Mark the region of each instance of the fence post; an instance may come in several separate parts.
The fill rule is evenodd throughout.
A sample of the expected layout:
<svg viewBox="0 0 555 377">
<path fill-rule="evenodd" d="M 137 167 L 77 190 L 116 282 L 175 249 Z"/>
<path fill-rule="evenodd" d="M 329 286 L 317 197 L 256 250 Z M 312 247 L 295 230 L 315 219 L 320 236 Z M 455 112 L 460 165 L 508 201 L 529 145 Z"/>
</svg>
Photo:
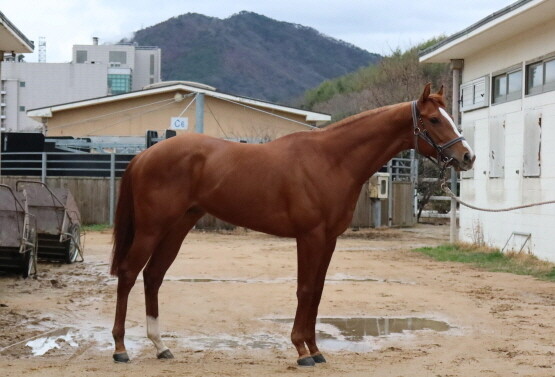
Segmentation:
<svg viewBox="0 0 555 377">
<path fill-rule="evenodd" d="M 457 203 L 455 199 L 451 199 L 450 208 L 450 243 L 455 243 L 458 241 L 457 222 L 457 218 L 456 214 L 457 210 Z M 451 190 L 456 196 L 457 192 L 457 186 L 458 176 L 456 170 L 452 166 L 451 171 Z"/>
<path fill-rule="evenodd" d="M 389 174 L 388 179 L 388 226 L 390 227 L 392 226 L 393 208 L 393 177 L 392 160 L 390 160 L 387 164 L 387 173 Z"/>
<path fill-rule="evenodd" d="M 451 59 L 452 77 L 453 82 L 452 89 L 452 113 L 455 124 L 459 126 L 460 122 L 459 118 L 460 116 L 459 106 L 460 100 L 460 84 L 462 71 L 464 67 L 464 60 L 460 59 Z M 450 233 L 450 242 L 454 243 L 458 241 L 458 235 L 456 211 L 457 204 L 455 199 L 451 199 Z M 451 168 L 451 189 L 456 195 L 457 191 L 457 173 L 454 168 Z"/>
<path fill-rule="evenodd" d="M 109 224 L 111 227 L 114 223 L 115 205 L 115 153 L 110 153 L 110 172 L 109 195 Z"/>
<path fill-rule="evenodd" d="M 46 152 L 42 152 L 41 171 L 41 181 L 42 183 L 46 183 L 47 169 L 47 154 Z"/>
</svg>

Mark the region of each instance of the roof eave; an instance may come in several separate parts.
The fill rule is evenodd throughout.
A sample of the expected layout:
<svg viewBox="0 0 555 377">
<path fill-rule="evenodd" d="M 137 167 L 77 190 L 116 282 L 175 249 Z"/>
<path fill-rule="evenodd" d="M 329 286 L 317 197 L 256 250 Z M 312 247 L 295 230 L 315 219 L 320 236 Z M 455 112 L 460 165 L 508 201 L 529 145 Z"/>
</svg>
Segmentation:
<svg viewBox="0 0 555 377">
<path fill-rule="evenodd" d="M 449 62 L 454 59 L 465 59 L 464 55 L 468 53 L 469 48 L 463 49 L 465 51 L 458 51 L 457 47 L 461 47 L 462 43 L 467 42 L 473 38 L 487 32 L 494 27 L 511 18 L 534 7 L 539 4 L 545 2 L 545 0 L 520 0 L 484 18 L 470 26 L 446 38 L 440 42 L 424 50 L 419 53 L 419 61 L 422 63 L 444 63 Z"/>
<path fill-rule="evenodd" d="M 52 117 L 54 112 L 77 108 L 85 106 L 96 105 L 109 102 L 142 96 L 147 92 L 151 94 L 170 92 L 181 90 L 191 92 L 202 93 L 211 97 L 253 106 L 304 116 L 306 122 L 326 122 L 331 120 L 331 115 L 303 110 L 244 97 L 241 97 L 182 84 L 176 84 L 174 85 L 164 86 L 156 88 L 127 93 L 115 96 L 108 96 L 66 104 L 28 110 L 26 115 L 36 120 L 46 117 Z"/>
<path fill-rule="evenodd" d="M 20 47 L 21 48 L 16 48 L 9 50 L 15 53 L 32 53 L 34 50 L 34 43 L 27 38 L 19 29 L 12 24 L 2 12 L 0 12 L 0 24 L 11 34 L 13 38 Z"/>
</svg>

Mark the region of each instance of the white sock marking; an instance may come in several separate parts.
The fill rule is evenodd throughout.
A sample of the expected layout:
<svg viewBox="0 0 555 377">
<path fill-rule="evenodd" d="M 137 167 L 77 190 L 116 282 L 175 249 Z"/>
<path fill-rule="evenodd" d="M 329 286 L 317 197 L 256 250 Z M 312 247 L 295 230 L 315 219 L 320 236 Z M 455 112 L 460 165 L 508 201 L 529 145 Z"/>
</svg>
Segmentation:
<svg viewBox="0 0 555 377">
<path fill-rule="evenodd" d="M 165 345 L 161 338 L 159 328 L 159 323 L 158 319 L 147 315 L 146 320 L 147 318 L 147 334 L 148 338 L 152 341 L 155 346 L 157 350 L 157 355 L 169 349 Z"/>
</svg>

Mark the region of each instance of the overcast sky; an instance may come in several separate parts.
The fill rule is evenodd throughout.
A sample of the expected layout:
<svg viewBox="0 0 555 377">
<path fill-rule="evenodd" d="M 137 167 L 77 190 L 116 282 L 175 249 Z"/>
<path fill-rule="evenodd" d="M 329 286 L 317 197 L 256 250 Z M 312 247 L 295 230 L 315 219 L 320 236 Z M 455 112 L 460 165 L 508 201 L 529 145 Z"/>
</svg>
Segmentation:
<svg viewBox="0 0 555 377">
<path fill-rule="evenodd" d="M 73 44 L 90 44 L 93 36 L 100 37 L 100 43 L 116 42 L 122 38 L 132 36 L 133 32 L 185 13 L 194 12 L 223 19 L 243 10 L 255 12 L 277 20 L 290 22 L 312 27 L 325 34 L 345 41 L 372 52 L 385 55 L 397 47 L 404 48 L 440 34 L 449 35 L 466 27 L 513 2 L 504 0 L 352 0 L 181 0 L 0 0 L 0 11 L 29 39 L 35 41 L 35 53 L 26 55 L 27 62 L 36 62 L 39 36 L 46 37 L 46 62 L 67 62 L 71 60 L 71 52 Z"/>
</svg>

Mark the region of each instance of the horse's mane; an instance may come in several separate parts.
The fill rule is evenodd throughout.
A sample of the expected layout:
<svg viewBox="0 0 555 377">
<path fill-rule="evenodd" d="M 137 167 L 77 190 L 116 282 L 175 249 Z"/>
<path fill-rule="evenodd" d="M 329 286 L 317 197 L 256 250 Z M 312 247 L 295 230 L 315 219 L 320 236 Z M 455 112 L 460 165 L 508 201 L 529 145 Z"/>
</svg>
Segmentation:
<svg viewBox="0 0 555 377">
<path fill-rule="evenodd" d="M 351 123 L 359 119 L 365 118 L 369 116 L 376 115 L 380 113 L 390 109 L 394 107 L 402 105 L 404 103 L 396 103 L 398 104 L 389 105 L 365 111 L 355 115 L 350 116 L 346 118 L 331 124 L 323 129 L 334 129 Z M 441 107 L 446 108 L 444 97 L 441 95 L 433 93 L 429 95 L 428 99 L 435 103 Z"/>
<path fill-rule="evenodd" d="M 379 114 L 401 104 L 393 104 L 395 105 L 390 105 L 378 108 L 365 111 L 355 115 L 350 116 L 341 120 L 331 124 L 323 129 L 333 129 L 344 126 L 353 122 L 360 119 Z"/>
</svg>

